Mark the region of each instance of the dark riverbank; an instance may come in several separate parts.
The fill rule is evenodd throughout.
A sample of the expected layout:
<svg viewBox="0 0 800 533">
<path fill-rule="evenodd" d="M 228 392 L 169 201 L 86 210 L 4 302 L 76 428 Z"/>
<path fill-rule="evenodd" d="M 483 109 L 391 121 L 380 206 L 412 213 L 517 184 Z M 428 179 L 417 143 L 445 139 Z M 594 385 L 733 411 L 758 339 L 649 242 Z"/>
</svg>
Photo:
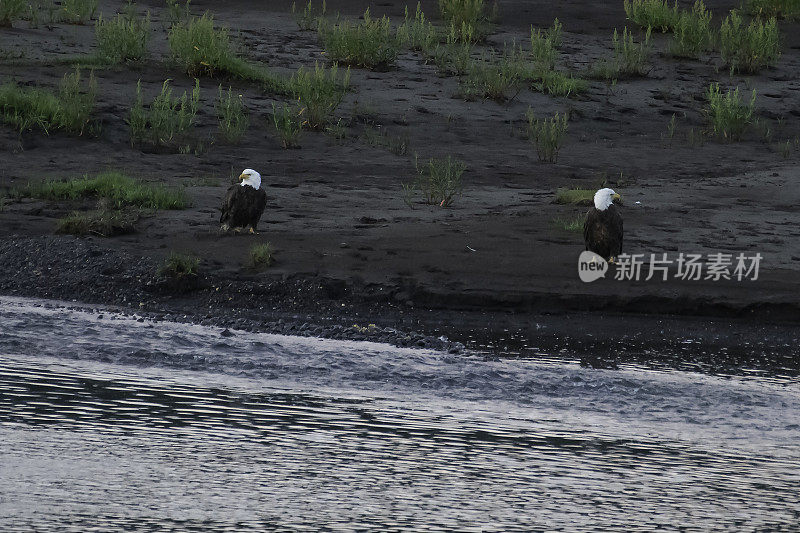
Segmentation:
<svg viewBox="0 0 800 533">
<path fill-rule="evenodd" d="M 385 342 L 399 346 L 424 347 L 458 352 L 465 348 L 492 353 L 498 351 L 522 357 L 550 357 L 579 360 L 592 367 L 614 367 L 619 364 L 634 363 L 716 373 L 765 373 L 771 375 L 800 375 L 800 333 L 792 305 L 755 302 L 739 307 L 706 304 L 703 298 L 668 301 L 650 300 L 652 310 L 667 302 L 684 314 L 644 313 L 646 301 L 640 297 L 622 298 L 592 306 L 584 303 L 589 296 L 528 301 L 518 294 L 516 301 L 487 296 L 483 303 L 475 296 L 470 300 L 399 284 L 382 285 L 318 276 L 286 276 L 246 274 L 224 277 L 203 272 L 191 284 L 170 282 L 157 274 L 158 263 L 149 258 L 135 257 L 107 246 L 107 240 L 64 237 L 16 238 L 0 241 L 0 294 L 44 298 L 108 306 L 127 312 L 160 319 L 198 323 L 226 328 L 331 338 Z"/>
</svg>

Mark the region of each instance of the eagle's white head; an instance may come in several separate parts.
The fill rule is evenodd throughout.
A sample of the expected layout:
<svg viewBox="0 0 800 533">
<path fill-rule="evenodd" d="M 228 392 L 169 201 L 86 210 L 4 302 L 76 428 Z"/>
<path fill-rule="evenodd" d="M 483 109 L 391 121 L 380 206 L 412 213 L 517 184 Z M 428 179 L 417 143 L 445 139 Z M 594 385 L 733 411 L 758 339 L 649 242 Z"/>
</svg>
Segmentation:
<svg viewBox="0 0 800 533">
<path fill-rule="evenodd" d="M 245 169 L 239 177 L 242 186 L 248 185 L 252 187 L 257 190 L 261 187 L 261 175 L 256 171 L 252 169 Z"/>
<path fill-rule="evenodd" d="M 615 191 L 609 188 L 604 188 L 597 191 L 594 196 L 594 204 L 596 209 L 602 211 L 606 210 L 610 206 L 612 205 L 614 199 L 620 197 Z"/>
</svg>

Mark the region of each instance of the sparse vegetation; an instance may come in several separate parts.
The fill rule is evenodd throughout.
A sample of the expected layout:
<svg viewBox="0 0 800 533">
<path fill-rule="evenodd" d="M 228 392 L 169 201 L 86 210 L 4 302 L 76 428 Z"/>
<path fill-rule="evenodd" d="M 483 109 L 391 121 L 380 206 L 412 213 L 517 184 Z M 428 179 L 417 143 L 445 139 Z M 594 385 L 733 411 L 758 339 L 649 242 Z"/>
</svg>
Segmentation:
<svg viewBox="0 0 800 533">
<path fill-rule="evenodd" d="M 585 92 L 588 88 L 586 81 L 563 73 L 559 71 L 551 70 L 540 74 L 533 84 L 533 88 L 540 92 L 554 96 L 568 97 L 577 95 Z"/>
<path fill-rule="evenodd" d="M 739 140 L 751 123 L 754 113 L 756 97 L 756 93 L 754 89 L 748 102 L 741 98 L 738 87 L 733 91 L 729 90 L 722 94 L 718 83 L 712 83 L 709 87 L 706 94 L 709 104 L 706 112 L 713 134 L 728 140 Z"/>
<path fill-rule="evenodd" d="M 540 71 L 548 71 L 554 68 L 558 50 L 562 41 L 562 24 L 556 18 L 550 29 L 544 30 L 531 28 L 531 34 L 530 38 L 531 46 L 531 55 L 536 69 Z"/>
<path fill-rule="evenodd" d="M 168 35 L 169 44 L 173 57 L 190 76 L 209 76 L 226 75 L 263 84 L 265 89 L 281 94 L 285 93 L 285 82 L 264 68 L 247 62 L 238 57 L 233 51 L 227 28 L 215 28 L 212 16 L 207 13 L 199 18 L 193 17 L 172 27 Z"/>
<path fill-rule="evenodd" d="M 100 207 L 95 210 L 85 212 L 75 211 L 57 221 L 56 233 L 82 236 L 90 234 L 108 238 L 119 235 L 130 234 L 136 231 L 135 225 L 139 218 L 139 211 L 127 209 L 126 210 L 110 209 Z"/>
<path fill-rule="evenodd" d="M 399 26 L 396 33 L 398 41 L 404 46 L 408 47 L 414 50 L 428 51 L 432 51 L 438 42 L 439 38 L 436 30 L 430 21 L 426 20 L 425 16 L 421 8 L 421 4 L 418 2 L 415 13 L 414 18 L 410 19 L 408 7 L 406 5 L 404 22 Z"/>
<path fill-rule="evenodd" d="M 269 242 L 266 243 L 253 245 L 249 250 L 249 257 L 248 266 L 255 270 L 262 270 L 271 266 L 274 260 L 273 256 L 274 250 Z"/>
<path fill-rule="evenodd" d="M 189 277 L 197 277 L 199 266 L 199 258 L 192 255 L 176 252 L 172 252 L 158 270 L 158 274 L 161 276 L 175 279 L 179 279 Z"/>
<path fill-rule="evenodd" d="M 16 196 L 53 200 L 73 200 L 89 198 L 104 199 L 111 208 L 119 209 L 128 206 L 148 209 L 184 209 L 190 204 L 183 190 L 170 188 L 163 185 L 143 182 L 116 171 L 108 171 L 91 177 L 87 176 L 68 180 L 51 180 L 27 184 L 25 188 L 15 191 Z"/>
<path fill-rule="evenodd" d="M 320 23 L 318 31 L 324 47 L 330 59 L 348 65 L 362 67 L 370 69 L 387 69 L 393 65 L 399 52 L 400 43 L 387 16 L 378 19 L 372 18 L 367 8 L 361 22 L 357 23 L 345 20 L 332 25 L 324 21 Z"/>
<path fill-rule="evenodd" d="M 732 11 L 723 21 L 720 30 L 720 51 L 724 64 L 730 68 L 731 73 L 737 72 L 752 73 L 765 67 L 774 65 L 780 55 L 779 33 L 776 18 L 771 18 L 765 22 L 757 19 L 752 20 L 746 27 L 742 18 L 736 11 Z"/>
<path fill-rule="evenodd" d="M 316 63 L 313 70 L 301 68 L 293 75 L 288 84 L 290 95 L 297 100 L 304 110 L 305 123 L 312 129 L 322 129 L 329 123 L 345 94 L 350 82 L 350 72 L 349 68 L 340 76 L 338 67 L 335 63 L 328 69 Z"/>
<path fill-rule="evenodd" d="M 794 20 L 800 19 L 800 0 L 746 0 L 746 6 L 749 12 L 753 15 L 770 18 L 773 17 Z"/>
<path fill-rule="evenodd" d="M 144 18 L 138 17 L 133 13 L 119 14 L 114 18 L 105 22 L 101 15 L 96 22 L 95 29 L 99 56 L 112 63 L 120 63 L 126 61 L 136 61 L 145 59 L 148 53 L 147 49 L 150 36 L 150 16 L 149 11 Z"/>
<path fill-rule="evenodd" d="M 568 118 L 566 113 L 556 115 L 549 119 L 541 119 L 536 117 L 532 109 L 530 107 L 526 113 L 528 123 L 527 132 L 529 138 L 536 148 L 539 160 L 546 162 L 556 162 L 558 157 L 559 152 L 568 128 Z"/>
<path fill-rule="evenodd" d="M 398 156 L 404 156 L 409 152 L 410 140 L 408 135 L 396 136 L 391 135 L 387 132 L 369 126 L 364 129 L 361 137 L 364 141 L 371 146 L 384 148 Z"/>
<path fill-rule="evenodd" d="M 215 107 L 218 117 L 219 131 L 223 139 L 230 143 L 236 143 L 244 136 L 249 124 L 248 114 L 243 102 L 242 94 L 234 95 L 230 86 L 226 92 L 219 86 L 218 98 Z"/>
<path fill-rule="evenodd" d="M 554 202 L 557 204 L 568 205 L 589 206 L 593 205 L 595 190 L 571 188 L 559 188 L 556 193 L 556 196 Z"/>
<path fill-rule="evenodd" d="M 182 22 L 187 21 L 191 18 L 190 7 L 191 0 L 186 0 L 182 5 L 180 0 L 166 0 L 167 15 L 168 23 L 167 27 L 171 27 Z"/>
<path fill-rule="evenodd" d="M 489 56 L 479 60 L 470 62 L 466 72 L 466 76 L 461 80 L 461 95 L 466 99 L 487 98 L 502 102 L 508 98 L 508 92 L 520 82 L 525 74 L 525 67 L 523 62 L 521 50 L 512 47 L 498 57 L 494 52 Z"/>
<path fill-rule="evenodd" d="M 580 233 L 583 231 L 584 221 L 585 223 L 584 216 L 578 215 L 577 217 L 571 218 L 556 217 L 553 221 L 554 224 L 561 229 L 570 232 L 575 232 Z"/>
<path fill-rule="evenodd" d="M 461 42 L 452 30 L 447 35 L 445 45 L 437 45 L 429 55 L 432 57 L 433 61 L 441 75 L 464 75 L 469 68 L 472 62 L 472 56 L 473 46 L 470 41 Z"/>
<path fill-rule="evenodd" d="M 304 110 L 300 109 L 284 104 L 279 108 L 273 104 L 273 113 L 272 117 L 276 132 L 283 148 L 297 148 L 303 125 L 305 121 L 304 116 Z"/>
<path fill-rule="evenodd" d="M 206 13 L 200 18 L 195 17 L 172 27 L 169 33 L 169 43 L 173 56 L 180 62 L 187 73 L 191 76 L 197 76 L 205 74 L 213 76 L 217 72 L 230 72 L 231 66 L 236 60 L 230 44 L 227 28 L 215 29 L 213 17 Z"/>
<path fill-rule="evenodd" d="M 85 24 L 93 18 L 98 8 L 98 0 L 62 0 L 61 4 L 60 17 L 60 21 L 76 24 Z"/>
<path fill-rule="evenodd" d="M 160 93 L 147 108 L 144 104 L 141 83 L 137 83 L 137 91 L 136 100 L 130 111 L 128 122 L 130 129 L 132 143 L 146 143 L 155 146 L 168 146 L 176 142 L 184 141 L 192 130 L 199 105 L 200 91 L 199 80 L 195 80 L 195 85 L 190 95 L 186 90 L 181 97 L 173 97 L 173 91 L 169 80 L 165 80 Z"/>
<path fill-rule="evenodd" d="M 320 21 L 326 15 L 326 1 L 323 0 L 321 10 L 318 12 L 315 11 L 312 4 L 312 0 L 310 0 L 302 11 L 297 10 L 296 2 L 292 2 L 291 10 L 297 23 L 298 27 L 301 31 L 310 31 L 316 29 Z"/>
<path fill-rule="evenodd" d="M 0 0 L 0 27 L 10 27 L 14 21 L 21 18 L 28 7 L 26 0 Z"/>
<path fill-rule="evenodd" d="M 85 91 L 81 72 L 77 70 L 64 76 L 57 93 L 38 88 L 21 87 L 13 83 L 8 83 L 0 86 L 0 120 L 17 128 L 20 132 L 39 128 L 46 133 L 57 130 L 63 130 L 73 134 L 82 135 L 90 124 L 90 119 L 96 96 L 96 80 L 91 73 L 85 85 Z"/>
<path fill-rule="evenodd" d="M 489 10 L 484 0 L 439 0 L 438 5 L 442 17 L 461 42 L 473 42 L 483 40 L 489 32 L 489 21 L 497 18 L 497 3 L 494 4 L 493 12 Z"/>
<path fill-rule="evenodd" d="M 691 12 L 682 11 L 674 29 L 674 35 L 669 48 L 671 54 L 678 57 L 697 58 L 702 53 L 712 48 L 715 36 L 711 26 L 712 13 L 708 10 L 702 0 L 696 0 Z"/>
<path fill-rule="evenodd" d="M 663 33 L 673 30 L 677 24 L 680 17 L 677 0 L 671 8 L 667 0 L 624 0 L 623 5 L 627 18 L 644 28 L 651 28 L 660 30 Z"/>
<path fill-rule="evenodd" d="M 462 190 L 462 175 L 466 168 L 466 164 L 450 156 L 444 159 L 430 158 L 428 162 L 420 166 L 419 161 L 415 155 L 415 167 L 417 171 L 416 179 L 410 184 L 403 184 L 404 199 L 409 206 L 415 191 L 420 192 L 424 202 L 430 205 L 436 204 L 443 208 L 451 205 L 456 195 L 460 194 Z"/>
<path fill-rule="evenodd" d="M 615 28 L 612 39 L 614 54 L 612 61 L 603 61 L 594 67 L 592 75 L 600 79 L 612 80 L 624 77 L 644 75 L 651 48 L 651 32 L 649 28 L 646 32 L 644 40 L 638 44 L 634 40 L 632 34 L 625 27 L 621 36 Z"/>
</svg>

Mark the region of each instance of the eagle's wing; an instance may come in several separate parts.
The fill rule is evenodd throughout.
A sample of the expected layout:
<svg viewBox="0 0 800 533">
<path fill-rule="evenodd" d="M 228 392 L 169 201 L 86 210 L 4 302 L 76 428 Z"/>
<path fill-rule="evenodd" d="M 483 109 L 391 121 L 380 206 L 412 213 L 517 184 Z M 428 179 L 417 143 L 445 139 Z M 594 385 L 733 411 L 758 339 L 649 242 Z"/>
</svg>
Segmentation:
<svg viewBox="0 0 800 533">
<path fill-rule="evenodd" d="M 236 198 L 240 192 L 241 186 L 237 184 L 233 184 L 228 190 L 222 204 L 221 210 L 220 223 L 222 223 L 229 219 L 231 215 L 231 211 L 236 203 Z"/>
</svg>

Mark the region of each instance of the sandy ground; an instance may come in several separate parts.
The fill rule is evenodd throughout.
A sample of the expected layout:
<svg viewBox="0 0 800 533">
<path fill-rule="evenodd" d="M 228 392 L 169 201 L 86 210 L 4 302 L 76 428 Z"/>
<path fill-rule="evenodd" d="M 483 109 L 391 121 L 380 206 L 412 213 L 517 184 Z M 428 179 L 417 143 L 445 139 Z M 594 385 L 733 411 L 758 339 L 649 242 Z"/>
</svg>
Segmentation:
<svg viewBox="0 0 800 533">
<path fill-rule="evenodd" d="M 783 157 L 776 144 L 800 136 L 797 75 L 800 70 L 800 24 L 782 22 L 783 53 L 776 67 L 750 77 L 729 76 L 714 53 L 698 61 L 677 61 L 665 53 L 668 36 L 656 35 L 651 71 L 645 78 L 620 81 L 615 87 L 594 80 L 585 96 L 573 99 L 551 97 L 524 89 L 509 102 L 459 100 L 457 77 L 443 77 L 418 54 L 403 51 L 395 69 L 382 73 L 353 68 L 353 88 L 336 114 L 351 125 L 343 142 L 321 133 L 305 133 L 297 150 L 282 150 L 269 121 L 273 103 L 282 101 L 243 81 L 201 79 L 203 105 L 197 122 L 200 137 L 211 139 L 217 128 L 213 105 L 219 83 L 230 84 L 244 96 L 252 118 L 247 137 L 236 146 L 213 142 L 199 155 L 145 153 L 130 146 L 125 119 L 139 79 L 149 96 L 169 77 L 179 89 L 193 82 L 169 62 L 161 2 L 139 2 L 153 14 L 153 55 L 147 64 L 96 71 L 99 92 L 96 116 L 103 124 L 99 138 L 17 133 L 0 125 L 0 187 L 13 187 L 38 179 L 67 178 L 112 168 L 146 179 L 186 187 L 194 205 L 188 210 L 160 212 L 140 222 L 138 234 L 93 241 L 100 250 L 118 251 L 157 262 L 174 249 L 198 254 L 205 276 L 265 285 L 285 279 L 341 280 L 349 286 L 370 287 L 405 307 L 513 311 L 528 317 L 542 313 L 599 309 L 617 313 L 670 313 L 798 320 L 798 268 L 800 150 Z M 557 187 L 598 188 L 603 182 L 622 194 L 626 253 L 760 253 L 764 256 L 758 281 L 619 281 L 608 279 L 585 285 L 577 276 L 577 255 L 583 250 L 582 235 L 556 227 L 554 218 L 575 218 L 587 208 L 553 204 Z M 578 73 L 609 53 L 611 32 L 626 25 L 622 2 L 546 1 L 501 1 L 501 22 L 487 44 L 501 49 L 504 42 L 526 42 L 530 26 L 547 27 L 557 15 L 566 31 L 558 66 Z M 315 32 L 298 32 L 287 2 L 199 1 L 191 3 L 195 12 L 211 9 L 218 23 L 229 26 L 248 57 L 284 74 L 325 59 Z M 11 29 L 0 29 L 0 47 L 23 58 L 2 63 L 2 79 L 54 88 L 69 67 L 57 64 L 60 57 L 93 51 L 94 27 L 63 25 L 31 27 L 20 21 Z M 689 131 L 705 129 L 703 92 L 711 81 L 758 91 L 757 114 L 774 129 L 772 143 L 753 131 L 742 142 L 689 143 Z M 259 236 L 218 236 L 218 208 L 230 178 L 247 166 L 261 171 L 269 200 Z M 414 177 L 413 153 L 423 158 L 452 155 L 467 162 L 463 193 L 450 208 L 403 203 L 401 185 Z M 0 217 L 0 247 L 22 239 L 52 235 L 56 220 L 75 206 L 26 200 L 5 202 Z M 521 134 L 529 105 L 541 116 L 570 111 L 569 133 L 557 164 L 540 163 L 530 142 Z M 269 241 L 277 250 L 275 266 L 256 275 L 242 269 L 249 245 Z M 400 156 L 359 139 L 366 126 L 409 141 L 410 153 Z M 357 16 L 370 3 L 330 0 L 328 11 Z M 372 4 L 372 13 L 401 21 L 404 2 Z M 719 16 L 739 3 L 713 0 L 707 4 Z M 676 134 L 668 140 L 666 127 L 673 112 L 679 118 Z M 52 246 L 73 247 L 71 237 L 47 237 Z M 103 13 L 112 14 L 122 2 L 100 2 Z M 436 14 L 435 2 L 422 2 L 426 13 Z M 25 285 L 35 294 L 36 277 Z"/>
</svg>

